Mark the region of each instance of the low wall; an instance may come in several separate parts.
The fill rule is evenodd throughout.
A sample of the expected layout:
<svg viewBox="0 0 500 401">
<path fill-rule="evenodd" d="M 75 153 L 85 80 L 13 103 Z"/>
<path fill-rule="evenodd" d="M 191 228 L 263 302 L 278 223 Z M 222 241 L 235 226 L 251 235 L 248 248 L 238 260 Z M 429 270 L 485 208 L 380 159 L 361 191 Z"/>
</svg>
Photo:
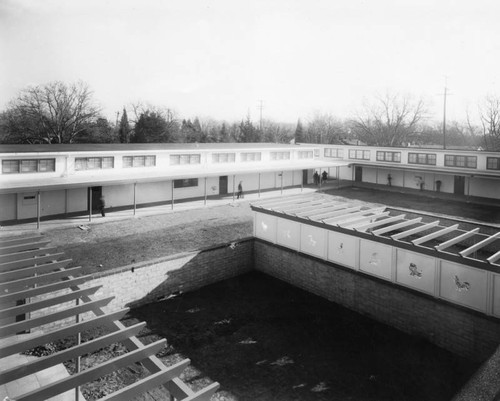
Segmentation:
<svg viewBox="0 0 500 401">
<path fill-rule="evenodd" d="M 237 276 L 253 269 L 253 239 L 245 239 L 228 244 L 224 244 L 196 251 L 179 254 L 146 262 L 141 264 L 135 264 L 99 273 L 94 274 L 92 279 L 83 284 L 79 288 L 87 288 L 102 285 L 92 298 L 96 299 L 115 297 L 112 301 L 102 309 L 107 312 L 115 311 L 126 306 L 134 307 L 164 299 L 177 294 L 195 290 L 210 284 Z M 32 314 L 32 318 L 50 313 L 73 306 L 75 302 L 56 305 L 51 308 L 43 309 Z M 51 323 L 41 327 L 42 330 L 51 330 L 65 325 L 68 320 L 74 321 L 74 318 Z M 35 301 L 65 293 L 59 292 L 31 299 Z M 93 316 L 93 313 L 81 314 L 82 319 Z"/>
<path fill-rule="evenodd" d="M 420 336 L 441 347 L 475 360 L 483 361 L 492 354 L 500 342 L 500 321 L 432 297 L 390 283 L 313 257 L 256 239 L 254 247 L 255 268 L 265 273 L 363 314 L 413 335 Z"/>
</svg>

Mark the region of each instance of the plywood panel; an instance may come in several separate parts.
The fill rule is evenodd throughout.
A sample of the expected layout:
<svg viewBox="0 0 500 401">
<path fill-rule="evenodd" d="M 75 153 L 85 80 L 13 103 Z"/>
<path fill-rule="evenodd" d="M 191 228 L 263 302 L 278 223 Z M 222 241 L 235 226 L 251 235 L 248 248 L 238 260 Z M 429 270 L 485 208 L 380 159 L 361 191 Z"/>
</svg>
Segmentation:
<svg viewBox="0 0 500 401">
<path fill-rule="evenodd" d="M 500 317 L 500 275 L 496 274 L 493 274 L 493 315 Z"/>
<path fill-rule="evenodd" d="M 300 250 L 305 253 L 321 258 L 326 259 L 326 243 L 327 231 L 324 229 L 308 225 L 301 225 L 301 231 Z"/>
<path fill-rule="evenodd" d="M 259 238 L 270 241 L 275 243 L 276 239 L 277 219 L 276 217 L 265 214 L 260 213 L 256 213 L 255 222 L 255 234 L 257 238 Z"/>
<path fill-rule="evenodd" d="M 281 245 L 292 249 L 299 250 L 300 248 L 300 223 L 296 222 L 290 220 L 278 218 L 277 223 L 277 243 Z"/>
<path fill-rule="evenodd" d="M 400 249 L 397 250 L 396 277 L 396 281 L 401 284 L 426 293 L 434 294 L 435 280 L 436 262 L 435 258 L 412 252 Z"/>
<path fill-rule="evenodd" d="M 360 247 L 360 270 L 388 280 L 391 280 L 392 262 L 392 247 L 390 246 L 367 240 L 361 240 Z"/>
<path fill-rule="evenodd" d="M 329 230 L 328 235 L 328 260 L 341 265 L 356 269 L 356 255 L 357 249 L 356 245 L 359 240 L 356 237 L 335 232 Z"/>
<path fill-rule="evenodd" d="M 444 299 L 486 312 L 487 284 L 487 272 L 446 261 L 441 261 L 441 271 L 440 296 Z"/>
</svg>

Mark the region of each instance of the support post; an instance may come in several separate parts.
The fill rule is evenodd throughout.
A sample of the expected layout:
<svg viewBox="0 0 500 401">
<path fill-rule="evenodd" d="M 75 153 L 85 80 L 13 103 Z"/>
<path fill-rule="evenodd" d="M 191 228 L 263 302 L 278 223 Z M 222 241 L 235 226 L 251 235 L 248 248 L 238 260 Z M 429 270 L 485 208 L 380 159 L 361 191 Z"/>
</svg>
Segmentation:
<svg viewBox="0 0 500 401">
<path fill-rule="evenodd" d="M 259 173 L 258 176 L 258 196 L 260 199 L 261 193 L 261 173 Z"/>
<path fill-rule="evenodd" d="M 92 187 L 90 187 L 88 188 L 89 204 L 89 222 L 93 221 L 92 220 L 92 207 L 93 209 L 92 200 Z"/>
<path fill-rule="evenodd" d="M 204 204 L 206 207 L 207 201 L 207 177 L 205 177 L 204 180 Z"/>
<path fill-rule="evenodd" d="M 235 200 L 235 175 L 233 175 L 233 203 Z"/>
<path fill-rule="evenodd" d="M 336 166 L 337 183 L 337 188 L 341 187 L 340 186 L 340 181 L 339 166 Z"/>
<path fill-rule="evenodd" d="M 81 357 L 77 355 L 75 363 L 76 373 L 79 373 L 81 369 Z M 80 397 L 79 386 L 75 386 L 75 401 L 79 401 Z M 77 337 L 77 346 L 81 344 L 81 334 L 82 333 L 78 332 Z M 76 316 L 76 323 L 77 325 L 80 321 L 80 316 L 78 313 Z M 79 299 L 77 299 L 76 302 L 76 306 L 80 305 Z"/>
<path fill-rule="evenodd" d="M 174 208 L 174 180 L 172 180 L 171 183 L 171 210 L 175 209 Z"/>
<path fill-rule="evenodd" d="M 283 195 L 283 177 L 284 173 L 285 172 L 281 171 L 281 195 Z"/>
<path fill-rule="evenodd" d="M 136 187 L 137 183 L 135 182 L 134 181 L 133 192 L 133 214 L 135 217 L 136 213 Z"/>
<path fill-rule="evenodd" d="M 40 195 L 40 191 L 37 191 L 37 229 L 40 229 L 40 213 L 41 209 L 40 202 L 41 204 Z"/>
</svg>

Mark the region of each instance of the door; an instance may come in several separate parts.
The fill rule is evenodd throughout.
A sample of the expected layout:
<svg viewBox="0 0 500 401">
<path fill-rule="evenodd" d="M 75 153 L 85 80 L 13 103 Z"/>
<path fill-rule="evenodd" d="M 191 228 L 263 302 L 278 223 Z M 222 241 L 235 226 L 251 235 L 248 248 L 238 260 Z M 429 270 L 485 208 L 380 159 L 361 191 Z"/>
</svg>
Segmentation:
<svg viewBox="0 0 500 401">
<path fill-rule="evenodd" d="M 226 195 L 228 192 L 228 176 L 220 176 L 219 179 L 219 194 L 222 195 Z"/>
<path fill-rule="evenodd" d="M 302 181 L 303 185 L 307 185 L 308 183 L 308 170 L 306 169 L 304 170 L 303 171 L 303 176 Z"/>
<path fill-rule="evenodd" d="M 355 166 L 355 181 L 358 182 L 362 182 L 362 167 L 360 166 Z"/>
<path fill-rule="evenodd" d="M 454 194 L 463 195 L 464 195 L 465 191 L 465 176 L 454 176 Z"/>
<path fill-rule="evenodd" d="M 102 194 L 102 186 L 99 186 L 95 187 L 91 187 L 89 192 L 89 203 L 87 208 L 89 211 L 90 207 L 90 197 L 91 195 L 92 205 L 92 212 L 97 211 L 99 208 L 100 201 Z"/>
</svg>

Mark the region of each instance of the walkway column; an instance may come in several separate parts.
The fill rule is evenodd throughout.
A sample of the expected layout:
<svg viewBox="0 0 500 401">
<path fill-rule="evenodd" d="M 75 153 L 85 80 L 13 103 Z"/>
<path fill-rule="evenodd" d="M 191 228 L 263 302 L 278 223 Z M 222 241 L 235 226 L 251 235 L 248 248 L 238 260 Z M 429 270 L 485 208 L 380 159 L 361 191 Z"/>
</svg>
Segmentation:
<svg viewBox="0 0 500 401">
<path fill-rule="evenodd" d="M 93 221 L 92 220 L 92 207 L 93 209 L 92 200 L 92 187 L 90 187 L 88 188 L 89 204 L 89 222 Z"/>
<path fill-rule="evenodd" d="M 283 195 L 283 177 L 284 173 L 282 170 L 281 175 L 281 195 Z"/>
<path fill-rule="evenodd" d="M 339 170 L 339 166 L 336 166 L 337 183 L 337 188 L 341 187 L 340 186 L 340 179 Z"/>
<path fill-rule="evenodd" d="M 319 172 L 319 190 L 321 190 L 322 182 L 322 174 L 321 170 L 322 170 L 320 167 Z"/>
<path fill-rule="evenodd" d="M 173 211 L 174 207 L 174 180 L 172 180 L 171 183 L 171 208 Z"/>
<path fill-rule="evenodd" d="M 135 217 L 136 213 L 136 187 L 137 183 L 135 182 L 134 181 L 133 190 L 133 214 Z"/>
<path fill-rule="evenodd" d="M 233 175 L 233 203 L 235 200 L 235 175 Z"/>
<path fill-rule="evenodd" d="M 258 196 L 260 199 L 260 194 L 261 178 L 261 173 L 259 173 L 258 176 Z"/>
<path fill-rule="evenodd" d="M 37 229 L 40 229 L 40 208 L 41 210 L 40 203 L 41 203 L 40 198 L 40 191 L 37 191 Z"/>
<path fill-rule="evenodd" d="M 208 204 L 207 203 L 207 177 L 205 177 L 204 180 L 204 205 Z"/>
</svg>

